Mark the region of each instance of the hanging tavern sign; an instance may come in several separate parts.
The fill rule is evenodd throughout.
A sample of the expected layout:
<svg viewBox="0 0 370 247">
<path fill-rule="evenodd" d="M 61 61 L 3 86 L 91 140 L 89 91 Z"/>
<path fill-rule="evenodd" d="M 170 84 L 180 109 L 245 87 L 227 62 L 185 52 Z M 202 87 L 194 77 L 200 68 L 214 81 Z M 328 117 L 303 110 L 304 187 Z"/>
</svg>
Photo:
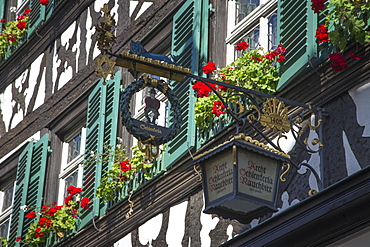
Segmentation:
<svg viewBox="0 0 370 247">
<path fill-rule="evenodd" d="M 307 137 L 302 144 L 298 137 L 302 134 L 302 125 L 303 117 L 310 112 L 317 116 L 317 126 L 308 125 L 312 131 L 320 127 L 322 109 L 279 97 L 211 79 L 193 75 L 189 69 L 179 66 L 174 58 L 148 52 L 140 43 L 131 41 L 130 51 L 119 54 L 112 53 L 112 44 L 115 40 L 114 31 L 115 23 L 106 4 L 103 9 L 104 19 L 96 28 L 98 35 L 98 47 L 103 55 L 97 61 L 97 73 L 105 78 L 113 73 L 113 69 L 115 65 L 128 68 L 136 80 L 128 86 L 121 95 L 121 102 L 122 121 L 128 131 L 139 140 L 139 147 L 146 155 L 148 159 L 158 156 L 159 145 L 166 143 L 174 138 L 181 126 L 181 105 L 167 82 L 145 76 L 138 78 L 139 72 L 167 78 L 174 81 L 181 82 L 187 77 L 203 83 L 211 89 L 225 107 L 225 111 L 235 120 L 236 135 L 232 139 L 194 158 L 194 168 L 201 166 L 202 172 L 203 187 L 205 195 L 205 212 L 228 218 L 238 219 L 241 223 L 247 223 L 253 219 L 276 211 L 276 199 L 280 181 L 287 181 L 284 177 L 292 164 L 298 171 L 302 165 L 309 168 L 317 180 L 319 190 L 323 187 L 317 172 L 307 162 L 295 163 L 289 155 L 285 154 L 280 147 L 279 140 L 287 137 L 283 134 L 290 132 L 300 148 L 312 153 L 319 153 L 323 146 L 318 138 L 314 138 L 311 142 L 311 146 L 319 145 L 317 150 L 311 150 Z M 148 86 L 150 95 L 145 98 L 144 119 L 135 119 L 131 117 L 130 106 L 133 95 Z M 169 126 L 163 127 L 156 124 L 159 114 L 160 102 L 155 96 L 157 90 L 168 98 L 173 117 Z M 273 142 L 268 135 L 261 130 L 261 126 L 278 134 L 277 143 Z M 229 92 L 222 97 L 211 84 L 227 87 Z M 259 141 L 245 135 L 250 129 L 265 142 Z M 288 109 L 285 104 L 293 106 L 298 109 L 288 117 Z M 110 61 L 111 57 L 116 61 Z M 249 110 L 244 114 L 245 109 Z"/>
<path fill-rule="evenodd" d="M 194 163 L 201 165 L 203 177 L 203 187 L 205 195 L 205 213 L 216 214 L 225 218 L 237 219 L 243 223 L 248 223 L 253 219 L 277 211 L 276 204 L 277 193 L 279 182 L 279 175 L 281 166 L 289 162 L 289 156 L 265 145 L 242 134 L 196 157 Z M 284 180 L 281 174 L 281 180 Z"/>
</svg>

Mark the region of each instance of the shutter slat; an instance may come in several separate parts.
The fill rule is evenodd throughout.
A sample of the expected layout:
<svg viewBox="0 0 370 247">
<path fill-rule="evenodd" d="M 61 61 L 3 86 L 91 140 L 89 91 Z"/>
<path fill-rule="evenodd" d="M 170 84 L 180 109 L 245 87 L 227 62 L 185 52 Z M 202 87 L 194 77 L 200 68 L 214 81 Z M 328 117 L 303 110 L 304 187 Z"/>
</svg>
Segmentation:
<svg viewBox="0 0 370 247">
<path fill-rule="evenodd" d="M 85 160 L 91 157 L 91 153 L 100 154 L 104 152 L 104 145 L 109 145 L 113 147 L 116 145 L 117 130 L 118 124 L 118 116 L 121 72 L 117 72 L 113 80 L 108 80 L 104 86 L 103 84 L 103 80 L 101 80 L 90 95 L 88 101 L 87 122 L 85 154 Z M 81 221 L 79 227 L 80 229 L 92 220 L 92 218 L 102 216 L 106 210 L 106 206 L 100 202 L 99 198 L 95 198 L 95 194 L 101 178 L 106 174 L 101 171 L 109 169 L 109 163 L 97 163 L 84 165 L 83 180 L 83 196 L 95 201 L 89 210 L 84 210 L 80 217 Z"/>
<path fill-rule="evenodd" d="M 208 0 L 199 1 L 193 0 L 187 0 L 174 16 L 173 21 L 172 55 L 178 56 L 177 62 L 184 67 L 190 68 L 193 74 L 200 75 L 199 69 L 202 62 L 207 63 L 208 43 Z M 163 162 L 165 167 L 168 167 L 187 153 L 188 148 L 191 149 L 196 147 L 196 131 L 194 117 L 194 107 L 196 99 L 193 95 L 191 80 L 187 80 L 181 83 L 173 82 L 172 87 L 174 92 L 179 98 L 180 103 L 182 107 L 182 125 L 177 135 L 172 141 L 168 142 Z M 171 116 L 169 120 L 171 123 Z"/>
<path fill-rule="evenodd" d="M 279 42 L 285 46 L 287 51 L 285 62 L 279 65 L 279 69 L 281 76 L 277 88 L 280 89 L 295 78 L 308 66 L 309 60 L 316 56 L 317 56 L 317 46 L 314 35 L 317 25 L 318 17 L 313 11 L 310 6 L 310 1 L 302 0 L 278 0 L 278 13 L 279 17 L 278 19 L 279 23 L 278 24 Z"/>
<path fill-rule="evenodd" d="M 32 9 L 32 11 L 30 14 L 28 28 L 27 30 L 28 38 L 34 31 L 46 18 L 45 13 L 46 15 L 46 6 L 41 5 L 39 2 L 39 0 L 30 0 L 30 9 Z M 51 8 L 53 4 L 51 2 L 48 7 Z M 48 11 L 51 13 L 51 10 Z"/>
<path fill-rule="evenodd" d="M 45 134 L 37 143 L 31 142 L 28 144 L 21 154 L 18 163 L 16 181 L 16 190 L 14 200 L 9 239 L 10 241 L 9 246 L 19 246 L 20 244 L 15 242 L 15 238 L 18 236 L 24 236 L 33 220 L 25 218 L 25 214 L 30 211 L 25 212 L 19 209 L 20 207 L 26 205 L 33 210 L 40 210 L 43 203 L 42 199 L 43 199 L 46 173 L 49 135 Z"/>
</svg>

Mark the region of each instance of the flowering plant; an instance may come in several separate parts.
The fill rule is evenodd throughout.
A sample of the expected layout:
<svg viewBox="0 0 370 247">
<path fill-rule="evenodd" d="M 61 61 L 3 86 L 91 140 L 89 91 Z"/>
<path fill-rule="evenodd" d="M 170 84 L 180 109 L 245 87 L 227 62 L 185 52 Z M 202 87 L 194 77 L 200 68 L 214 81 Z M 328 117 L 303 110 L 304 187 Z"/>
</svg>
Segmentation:
<svg viewBox="0 0 370 247">
<path fill-rule="evenodd" d="M 106 149 L 107 151 L 103 154 L 97 154 L 92 158 L 96 161 L 102 160 L 105 162 L 111 163 L 110 169 L 104 171 L 105 175 L 101 180 L 98 188 L 97 189 L 97 196 L 102 199 L 104 203 L 114 200 L 117 194 L 124 185 L 131 179 L 135 178 L 139 173 L 143 174 L 145 179 L 150 179 L 153 175 L 148 171 L 153 165 L 150 161 L 146 160 L 144 153 L 139 150 L 137 146 L 131 148 L 133 151 L 133 157 L 129 160 L 127 156 L 124 149 L 117 147 L 114 149 L 107 147 Z M 91 163 L 91 160 L 87 161 Z"/>
<path fill-rule="evenodd" d="M 0 237 L 0 246 L 3 247 L 7 246 L 8 244 L 7 238 L 5 235 L 4 237 Z"/>
<path fill-rule="evenodd" d="M 369 26 L 368 17 L 370 14 L 370 2 L 362 0 L 353 1 L 341 0 L 330 0 L 326 6 L 326 0 L 311 0 L 311 6 L 315 13 L 322 13 L 326 9 L 329 11 L 325 15 L 325 24 L 320 25 L 317 29 L 315 37 L 317 38 L 318 43 L 329 42 L 329 41 L 333 44 L 338 46 L 342 52 L 346 47 L 348 42 L 352 40 L 361 45 L 363 45 L 370 42 L 370 31 L 366 28 Z M 347 68 L 346 64 L 346 60 L 341 53 L 334 53 L 329 56 L 331 63 L 330 64 L 334 71 L 338 72 Z M 350 52 L 349 57 L 352 59 L 360 59 L 360 57 Z"/>
<path fill-rule="evenodd" d="M 215 64 L 211 62 L 207 63 L 203 68 L 203 73 L 208 74 L 214 73 L 216 78 L 217 79 L 225 83 L 259 91 L 267 93 L 274 93 L 279 79 L 277 70 L 275 65 L 284 61 L 285 59 L 284 55 L 286 51 L 284 46 L 280 45 L 275 49 L 264 54 L 262 53 L 263 49 L 262 47 L 250 51 L 248 44 L 244 41 L 236 44 L 236 50 L 242 52 L 242 56 L 238 58 L 233 62 L 227 66 L 218 70 L 217 69 Z M 196 82 L 193 87 L 193 89 L 198 96 L 198 100 L 195 105 L 195 121 L 198 128 L 202 132 L 212 127 L 214 116 L 218 117 L 226 113 L 225 107 L 215 94 L 212 93 L 212 89 L 202 82 Z M 228 92 L 228 88 L 210 83 L 210 86 L 224 97 Z"/>
<path fill-rule="evenodd" d="M 50 205 L 42 205 L 40 211 L 32 211 L 26 214 L 26 218 L 36 220 L 32 223 L 31 223 L 25 236 L 18 236 L 15 241 L 20 241 L 31 246 L 37 245 L 41 243 L 44 243 L 50 234 L 55 234 L 59 237 L 64 237 L 65 232 L 72 230 L 76 223 L 80 210 L 88 209 L 89 207 L 90 199 L 86 197 L 80 199 L 80 194 L 82 189 L 71 186 L 67 188 L 68 196 L 64 200 L 64 205 L 58 207 L 56 201 Z"/>
<path fill-rule="evenodd" d="M 4 54 L 10 46 L 16 46 L 22 38 L 28 26 L 29 14 L 31 12 L 33 12 L 29 9 L 26 9 L 23 14 L 23 15 L 17 17 L 16 21 L 6 22 L 5 26 L 0 34 L 0 56 L 3 56 Z M 0 20 L 1 23 L 5 22 L 5 18 Z"/>
</svg>

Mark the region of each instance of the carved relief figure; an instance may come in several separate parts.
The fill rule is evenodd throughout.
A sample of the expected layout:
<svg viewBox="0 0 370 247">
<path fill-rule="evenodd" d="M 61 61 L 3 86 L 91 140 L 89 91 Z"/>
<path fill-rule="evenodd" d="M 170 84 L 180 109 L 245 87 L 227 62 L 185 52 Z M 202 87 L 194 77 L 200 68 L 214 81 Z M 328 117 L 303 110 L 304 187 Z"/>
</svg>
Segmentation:
<svg viewBox="0 0 370 247">
<path fill-rule="evenodd" d="M 150 91 L 150 96 L 145 98 L 145 105 L 144 112 L 148 123 L 156 124 L 156 120 L 157 120 L 159 115 L 160 101 L 157 99 L 155 97 L 156 92 L 154 88 L 153 87 Z"/>
</svg>

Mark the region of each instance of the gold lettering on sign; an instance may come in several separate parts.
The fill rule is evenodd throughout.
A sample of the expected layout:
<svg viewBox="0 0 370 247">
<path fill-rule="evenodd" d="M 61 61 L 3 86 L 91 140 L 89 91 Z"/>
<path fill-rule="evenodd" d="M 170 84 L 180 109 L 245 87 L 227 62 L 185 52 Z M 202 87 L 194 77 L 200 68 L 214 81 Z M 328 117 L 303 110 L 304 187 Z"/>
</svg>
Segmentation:
<svg viewBox="0 0 370 247">
<path fill-rule="evenodd" d="M 272 129 L 276 131 L 281 131 L 284 133 L 286 133 L 290 131 L 290 123 L 288 119 L 288 110 L 284 103 L 284 102 L 281 101 L 275 98 L 270 98 L 264 103 L 260 123 L 268 129 Z"/>
<path fill-rule="evenodd" d="M 159 129 L 152 127 L 144 125 L 146 124 L 141 124 L 140 127 L 141 129 L 149 131 L 154 132 L 161 134 L 162 134 L 162 131 Z"/>
</svg>

